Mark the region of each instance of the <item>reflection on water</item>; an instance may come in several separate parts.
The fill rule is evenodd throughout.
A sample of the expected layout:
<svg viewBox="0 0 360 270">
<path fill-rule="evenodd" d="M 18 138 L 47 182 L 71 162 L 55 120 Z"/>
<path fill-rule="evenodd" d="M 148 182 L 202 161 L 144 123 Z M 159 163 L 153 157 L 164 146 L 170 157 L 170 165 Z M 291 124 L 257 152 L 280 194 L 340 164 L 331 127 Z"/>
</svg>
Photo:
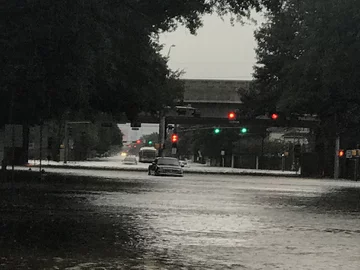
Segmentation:
<svg viewBox="0 0 360 270">
<path fill-rule="evenodd" d="M 287 206 L 297 206 L 304 209 L 308 210 L 323 212 L 325 211 L 329 213 L 338 214 L 345 213 L 343 214 L 360 213 L 360 188 L 354 187 L 338 187 L 330 189 L 326 192 L 318 194 L 314 192 L 313 196 L 291 196 L 291 194 L 286 194 L 283 196 L 269 196 L 265 199 L 272 203 L 279 204 L 283 204 Z"/>
<path fill-rule="evenodd" d="M 182 179 L 168 178 L 147 178 L 142 175 L 135 175 L 125 178 L 98 178 L 50 175 L 41 181 L 23 174 L 18 176 L 15 186 L 16 196 L 11 191 L 9 183 L 0 183 L 0 214 L 0 269 L 7 269 L 357 269 L 360 262 L 360 239 L 359 216 L 360 190 L 354 186 L 348 186 L 338 183 L 329 189 L 322 181 L 311 181 L 279 179 L 223 177 L 219 179 L 186 176 Z"/>
</svg>

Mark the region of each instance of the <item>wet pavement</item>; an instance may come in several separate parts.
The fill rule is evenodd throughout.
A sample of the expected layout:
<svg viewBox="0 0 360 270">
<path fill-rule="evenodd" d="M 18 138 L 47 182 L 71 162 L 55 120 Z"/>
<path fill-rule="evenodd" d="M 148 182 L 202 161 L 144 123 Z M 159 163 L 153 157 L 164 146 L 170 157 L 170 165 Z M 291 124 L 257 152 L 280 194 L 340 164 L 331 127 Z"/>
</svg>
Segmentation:
<svg viewBox="0 0 360 270">
<path fill-rule="evenodd" d="M 265 177 L 186 175 L 182 178 L 148 176 L 141 172 L 90 171 L 50 169 L 41 181 L 36 173 L 17 172 L 15 185 L 5 181 L 0 183 L 0 269 L 328 269 L 359 269 L 360 261 L 360 183 L 340 181 Z"/>
</svg>

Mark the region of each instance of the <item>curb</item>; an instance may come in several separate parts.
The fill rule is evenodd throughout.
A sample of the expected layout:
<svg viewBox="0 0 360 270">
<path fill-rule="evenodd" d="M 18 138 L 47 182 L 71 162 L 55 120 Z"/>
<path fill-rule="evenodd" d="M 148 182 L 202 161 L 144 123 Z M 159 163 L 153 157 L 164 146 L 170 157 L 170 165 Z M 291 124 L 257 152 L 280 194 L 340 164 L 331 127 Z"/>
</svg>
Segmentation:
<svg viewBox="0 0 360 270">
<path fill-rule="evenodd" d="M 269 173 L 258 171 L 260 172 L 254 172 L 238 171 L 240 172 L 222 171 L 224 172 L 218 171 L 213 172 L 209 171 L 193 170 L 188 171 L 184 169 L 184 174 L 192 174 L 215 175 L 235 175 L 258 176 L 264 176 L 283 177 L 287 177 L 300 178 L 301 176 L 300 174 L 286 173 Z M 43 168 L 74 169 L 79 170 L 83 169 L 86 170 L 109 171 L 125 171 L 132 172 L 130 171 L 141 172 L 148 172 L 147 168 L 143 168 L 135 167 L 131 168 L 111 167 L 99 167 L 87 166 L 65 165 L 42 165 Z M 29 168 L 35 167 L 39 168 L 39 165 L 33 165 Z"/>
</svg>

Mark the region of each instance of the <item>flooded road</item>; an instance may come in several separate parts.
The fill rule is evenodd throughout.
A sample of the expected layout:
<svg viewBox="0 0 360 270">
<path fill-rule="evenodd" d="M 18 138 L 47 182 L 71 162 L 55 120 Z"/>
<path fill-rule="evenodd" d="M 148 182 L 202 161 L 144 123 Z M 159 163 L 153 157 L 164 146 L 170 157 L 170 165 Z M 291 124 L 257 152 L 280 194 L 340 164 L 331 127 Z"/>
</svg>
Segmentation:
<svg viewBox="0 0 360 270">
<path fill-rule="evenodd" d="M 0 269 L 328 269 L 359 269 L 360 261 L 360 185 L 354 182 L 238 176 L 186 175 L 182 178 L 148 176 L 144 173 L 67 170 L 48 170 L 49 174 L 43 180 L 18 174 L 16 183 L 13 188 L 9 183 L 1 183 L 0 214 Z"/>
</svg>

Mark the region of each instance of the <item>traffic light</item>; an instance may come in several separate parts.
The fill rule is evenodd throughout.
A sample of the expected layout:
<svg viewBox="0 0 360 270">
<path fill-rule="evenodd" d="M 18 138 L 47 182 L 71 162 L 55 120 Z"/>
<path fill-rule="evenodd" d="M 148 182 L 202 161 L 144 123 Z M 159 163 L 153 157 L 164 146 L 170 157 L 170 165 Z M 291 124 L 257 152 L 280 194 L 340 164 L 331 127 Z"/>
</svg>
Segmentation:
<svg viewBox="0 0 360 270">
<path fill-rule="evenodd" d="M 171 138 L 172 144 L 172 148 L 177 148 L 178 136 L 178 135 L 174 133 L 175 134 L 172 134 Z"/>
<path fill-rule="evenodd" d="M 240 129 L 240 131 L 242 134 L 246 134 L 248 131 L 249 130 L 245 127 L 244 127 Z"/>
<path fill-rule="evenodd" d="M 339 150 L 338 155 L 339 157 L 343 157 L 345 155 L 345 151 L 343 150 Z"/>
<path fill-rule="evenodd" d="M 272 113 L 270 116 L 272 120 L 277 120 L 279 118 L 279 114 L 277 113 Z"/>
<path fill-rule="evenodd" d="M 221 132 L 220 128 L 215 128 L 214 130 L 214 134 L 219 134 Z"/>
<path fill-rule="evenodd" d="M 150 140 L 149 142 L 148 140 L 148 144 L 151 145 L 154 143 Z"/>
<path fill-rule="evenodd" d="M 141 143 L 141 140 L 137 140 L 136 143 L 139 144 Z"/>
<path fill-rule="evenodd" d="M 229 112 L 228 115 L 228 119 L 231 120 L 235 120 L 236 118 L 236 113 L 232 111 L 233 112 Z"/>
<path fill-rule="evenodd" d="M 268 118 L 269 116 L 270 120 L 273 124 L 273 126 L 280 126 L 285 125 L 285 126 L 289 124 L 287 118 L 287 117 L 284 113 L 273 111 L 268 113 Z"/>
<path fill-rule="evenodd" d="M 178 135 L 176 134 L 172 134 L 171 139 L 172 143 L 177 143 L 178 141 Z"/>
</svg>

